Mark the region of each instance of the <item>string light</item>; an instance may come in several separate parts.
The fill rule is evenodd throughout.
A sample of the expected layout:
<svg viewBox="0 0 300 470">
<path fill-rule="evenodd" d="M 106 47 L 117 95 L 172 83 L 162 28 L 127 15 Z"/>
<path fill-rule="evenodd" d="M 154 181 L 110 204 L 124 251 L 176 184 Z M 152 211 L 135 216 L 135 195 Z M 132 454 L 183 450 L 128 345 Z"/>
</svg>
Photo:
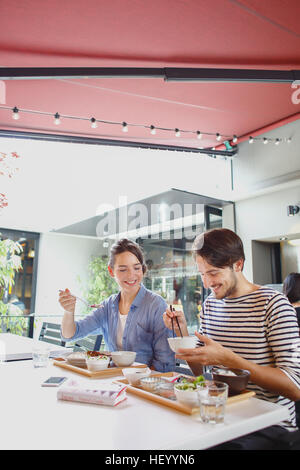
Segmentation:
<svg viewBox="0 0 300 470">
<path fill-rule="evenodd" d="M 96 119 L 93 117 L 90 119 L 91 125 L 92 128 L 96 128 L 98 127 L 97 124 Z"/>
<path fill-rule="evenodd" d="M 14 107 L 13 110 L 13 114 L 12 116 L 14 120 L 18 120 L 20 118 L 19 113 L 19 109 L 16 107 Z"/>
<path fill-rule="evenodd" d="M 88 121 L 89 120 L 92 128 L 98 128 L 97 122 L 109 125 L 121 125 L 124 133 L 128 132 L 128 123 L 124 121 L 122 122 L 109 121 L 92 118 L 83 117 L 67 115 L 62 115 L 57 112 L 54 115 L 54 124 L 58 126 L 61 122 L 61 118 L 66 119 L 72 119 Z M 198 130 L 179 130 L 179 128 L 175 128 L 175 136 L 180 137 L 182 133 L 188 133 L 196 135 L 196 138 L 200 140 L 204 136 L 210 137 L 215 136 L 216 140 L 219 142 L 223 140 L 224 146 L 226 141 L 230 141 L 233 143 L 238 143 L 238 136 L 234 134 L 232 135 L 227 135 L 219 133 L 205 132 L 201 132 Z M 20 111 L 23 113 L 27 113 L 53 116 L 53 114 L 49 112 L 37 111 L 36 110 L 20 109 L 16 106 L 12 108 L 8 106 L 0 106 L 0 109 L 9 109 L 13 111 L 12 116 L 16 120 L 20 118 Z M 262 138 L 250 136 L 248 141 L 250 145 L 255 141 L 263 141 L 264 144 L 274 141 L 275 145 L 279 145 L 279 143 L 284 141 L 290 143 L 292 139 L 290 138 Z M 174 132 L 174 128 L 165 128 L 152 125 L 147 125 L 130 123 L 129 126 L 142 127 L 146 129 L 150 129 L 150 133 L 154 136 L 157 132 L 157 130 L 169 132 Z"/>
<path fill-rule="evenodd" d="M 60 120 L 60 116 L 58 112 L 54 115 L 54 123 L 55 125 L 59 125 L 61 121 Z"/>
</svg>

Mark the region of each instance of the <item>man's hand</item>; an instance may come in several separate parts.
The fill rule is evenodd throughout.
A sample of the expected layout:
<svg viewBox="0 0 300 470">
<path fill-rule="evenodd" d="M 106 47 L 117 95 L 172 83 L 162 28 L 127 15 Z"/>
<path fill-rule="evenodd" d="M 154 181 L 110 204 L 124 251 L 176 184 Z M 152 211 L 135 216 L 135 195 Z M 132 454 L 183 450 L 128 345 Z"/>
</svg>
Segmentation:
<svg viewBox="0 0 300 470">
<path fill-rule="evenodd" d="M 165 313 L 163 315 L 163 320 L 165 325 L 168 329 L 172 330 L 172 319 L 175 332 L 177 336 L 180 336 L 180 331 L 177 324 L 176 317 L 177 319 L 183 336 L 188 336 L 189 334 L 187 329 L 187 325 L 185 317 L 183 311 L 178 311 L 167 309 Z"/>
<path fill-rule="evenodd" d="M 208 336 L 201 335 L 197 332 L 195 332 L 196 337 L 205 345 L 192 349 L 179 349 L 176 357 L 184 360 L 188 362 L 195 363 L 203 365 L 226 365 L 227 357 L 230 350 L 224 347 L 217 342 L 207 337 Z"/>
</svg>

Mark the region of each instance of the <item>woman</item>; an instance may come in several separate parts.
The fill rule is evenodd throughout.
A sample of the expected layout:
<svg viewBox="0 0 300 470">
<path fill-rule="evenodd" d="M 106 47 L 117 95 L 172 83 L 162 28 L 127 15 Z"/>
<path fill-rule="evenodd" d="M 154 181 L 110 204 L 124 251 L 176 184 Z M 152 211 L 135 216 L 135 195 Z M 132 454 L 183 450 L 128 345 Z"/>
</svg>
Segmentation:
<svg viewBox="0 0 300 470">
<path fill-rule="evenodd" d="M 299 327 L 300 329 L 300 273 L 290 273 L 285 279 L 283 285 L 283 292 L 290 302 L 294 307 L 296 311 Z"/>
<path fill-rule="evenodd" d="M 158 295 L 153 293 L 144 287 L 142 282 L 146 267 L 141 249 L 136 243 L 127 239 L 123 239 L 112 245 L 108 267 L 109 274 L 115 279 L 119 286 L 120 292 L 111 296 L 102 303 L 101 307 L 96 310 L 82 320 L 74 321 L 74 314 L 76 298 L 72 295 L 68 289 L 60 292 L 59 301 L 65 312 L 63 317 L 61 330 L 63 340 L 70 341 L 84 337 L 99 330 L 103 333 L 106 346 L 110 351 L 123 350 L 137 351 L 136 361 L 147 365 L 158 371 L 163 372 L 174 370 L 175 364 L 174 353 L 170 350 L 167 339 L 170 335 L 170 331 L 165 326 L 163 320 L 163 314 L 166 310 L 168 304 Z"/>
</svg>

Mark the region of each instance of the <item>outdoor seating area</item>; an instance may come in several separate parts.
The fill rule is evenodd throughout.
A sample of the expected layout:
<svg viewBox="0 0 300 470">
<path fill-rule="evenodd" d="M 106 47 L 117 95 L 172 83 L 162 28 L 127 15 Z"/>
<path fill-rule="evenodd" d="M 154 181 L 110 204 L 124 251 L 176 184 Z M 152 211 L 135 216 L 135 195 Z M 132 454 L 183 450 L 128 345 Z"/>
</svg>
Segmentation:
<svg viewBox="0 0 300 470">
<path fill-rule="evenodd" d="M 1 8 L 0 55 L 0 333 L 1 450 L 102 450 L 104 464 L 122 463 L 123 451 L 135 466 L 147 463 L 163 464 L 161 455 L 181 457 L 180 463 L 199 464 L 199 451 L 274 450 L 289 451 L 300 450 L 300 57 L 299 1 L 203 0 L 145 2 L 122 0 L 113 2 L 73 0 L 71 9 L 61 1 L 6 2 Z M 40 417 L 47 416 L 41 433 Z"/>
</svg>

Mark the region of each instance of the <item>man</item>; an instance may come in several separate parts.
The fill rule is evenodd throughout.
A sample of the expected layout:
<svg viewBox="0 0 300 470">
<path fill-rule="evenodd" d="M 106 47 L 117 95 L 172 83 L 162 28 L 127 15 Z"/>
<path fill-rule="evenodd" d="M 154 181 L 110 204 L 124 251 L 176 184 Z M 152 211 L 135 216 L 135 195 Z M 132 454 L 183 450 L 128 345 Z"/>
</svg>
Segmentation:
<svg viewBox="0 0 300 470">
<path fill-rule="evenodd" d="M 214 229 L 199 235 L 193 244 L 194 256 L 205 288 L 212 291 L 205 301 L 201 318 L 201 332 L 195 334 L 204 346 L 193 349 L 181 349 L 179 357 L 187 361 L 194 373 L 201 373 L 202 365 L 221 365 L 231 368 L 248 369 L 251 375 L 248 388 L 254 390 L 258 398 L 265 399 L 286 406 L 289 411 L 289 419 L 278 426 L 273 426 L 265 431 L 256 433 L 224 445 L 218 448 L 266 449 L 278 447 L 278 440 L 291 439 L 291 432 L 296 431 L 295 438 L 298 434 L 295 417 L 295 401 L 300 400 L 300 344 L 298 324 L 295 311 L 285 296 L 272 289 L 248 282 L 243 273 L 245 258 L 242 241 L 235 233 L 227 229 Z M 171 329 L 171 317 L 177 315 L 184 336 L 189 334 L 183 312 L 172 312 L 168 309 L 164 315 L 165 325 Z"/>
</svg>

